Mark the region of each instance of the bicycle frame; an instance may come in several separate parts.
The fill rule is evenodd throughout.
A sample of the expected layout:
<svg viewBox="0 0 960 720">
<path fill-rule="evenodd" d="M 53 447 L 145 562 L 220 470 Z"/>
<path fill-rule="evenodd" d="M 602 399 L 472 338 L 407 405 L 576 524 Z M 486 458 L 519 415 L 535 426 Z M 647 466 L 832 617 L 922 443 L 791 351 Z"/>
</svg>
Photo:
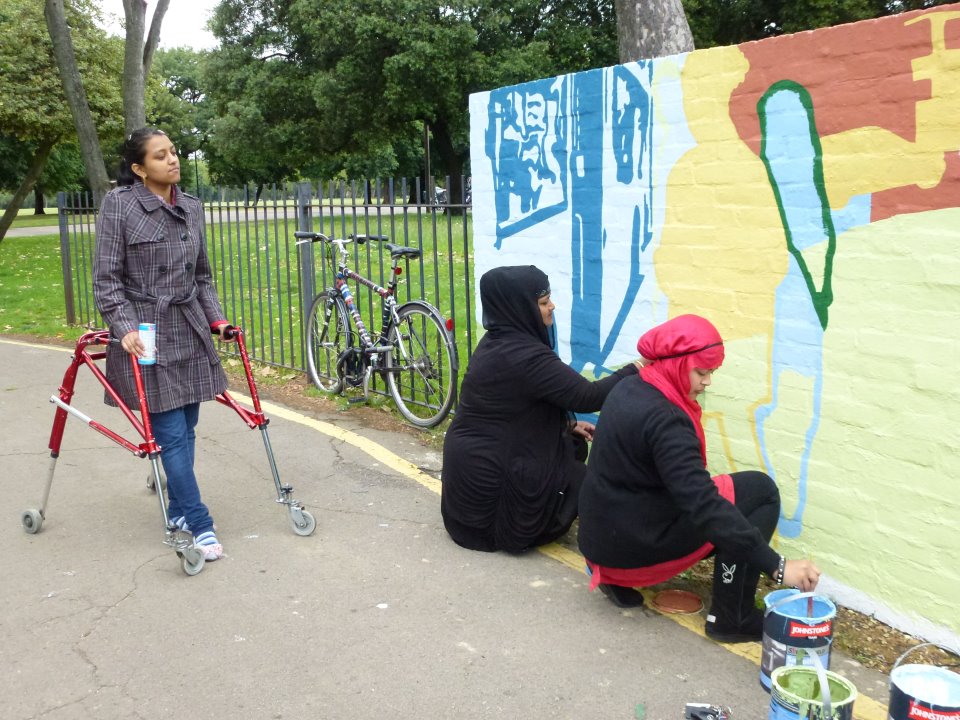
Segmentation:
<svg viewBox="0 0 960 720">
<path fill-rule="evenodd" d="M 307 332 L 307 370 L 315 385 L 324 392 L 342 393 L 346 385 L 363 388 L 363 398 L 350 398 L 349 402 L 367 401 L 371 376 L 375 373 L 381 376 L 402 415 L 416 427 L 433 427 L 449 413 L 455 390 L 453 383 L 457 372 L 456 349 L 451 334 L 452 326 L 435 307 L 422 300 L 411 300 L 401 303 L 396 298 L 402 262 L 421 257 L 419 249 L 384 243 L 391 256 L 390 281 L 384 287 L 352 270 L 347 245 L 353 241 L 362 244 L 370 240 L 389 241 L 387 237 L 358 235 L 343 239 L 333 238 L 318 232 L 297 231 L 298 243 L 323 242 L 323 267 L 332 271 L 334 281 L 314 297 L 309 314 Z M 363 321 L 350 287 L 351 280 L 382 298 L 380 333 L 371 332 Z M 421 416 L 415 405 L 423 408 L 432 415 Z"/>
<path fill-rule="evenodd" d="M 356 328 L 362 345 L 367 355 L 375 357 L 391 350 L 393 346 L 382 344 L 387 338 L 391 322 L 397 320 L 396 309 L 398 304 L 395 295 L 398 278 L 402 271 L 399 265 L 399 258 L 394 258 L 391 267 L 391 279 L 386 288 L 381 286 L 350 269 L 347 263 L 349 256 L 343 240 L 331 238 L 330 242 L 334 251 L 339 253 L 339 259 L 336 263 L 335 287 L 344 301 Z M 381 318 L 381 327 L 375 344 L 360 314 L 355 302 L 347 280 L 352 280 L 376 293 L 382 299 Z"/>
</svg>

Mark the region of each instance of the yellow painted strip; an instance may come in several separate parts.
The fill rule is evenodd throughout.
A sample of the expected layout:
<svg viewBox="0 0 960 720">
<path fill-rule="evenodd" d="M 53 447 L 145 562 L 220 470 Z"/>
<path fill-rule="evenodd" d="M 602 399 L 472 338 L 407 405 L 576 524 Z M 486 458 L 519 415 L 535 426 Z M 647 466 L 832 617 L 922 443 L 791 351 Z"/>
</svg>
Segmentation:
<svg viewBox="0 0 960 720">
<path fill-rule="evenodd" d="M 888 720 L 887 705 L 879 702 L 859 692 L 857 699 L 854 702 L 854 718 L 857 720 Z"/>
<path fill-rule="evenodd" d="M 305 426 L 358 448 L 382 464 L 439 495 L 441 491 L 441 482 L 422 471 L 415 465 L 375 442 L 325 421 L 319 421 L 292 410 L 267 402 L 261 401 L 262 408 L 268 416 L 280 418 Z M 580 554 L 558 544 L 552 543 L 538 548 L 542 554 L 563 564 L 574 570 L 585 574 L 585 561 Z M 861 693 L 854 703 L 854 720 L 887 720 L 886 706 Z M 759 666 L 761 646 L 759 642 L 722 645 L 729 652 L 749 660 Z M 704 637 L 704 618 L 698 615 L 661 614 L 692 632 Z M 0 339 L 0 342 L 34 348 L 71 352 L 70 349 Z M 231 396 L 252 407 L 252 398 L 231 390 Z M 653 592 L 643 589 L 648 608 L 652 608 Z"/>
</svg>

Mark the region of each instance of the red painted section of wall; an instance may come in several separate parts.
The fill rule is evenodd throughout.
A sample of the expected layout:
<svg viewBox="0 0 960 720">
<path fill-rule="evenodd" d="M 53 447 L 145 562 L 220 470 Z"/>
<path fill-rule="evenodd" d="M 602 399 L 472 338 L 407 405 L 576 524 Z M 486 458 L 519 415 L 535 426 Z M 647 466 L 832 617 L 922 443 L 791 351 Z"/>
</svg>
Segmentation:
<svg viewBox="0 0 960 720">
<path fill-rule="evenodd" d="M 821 137 L 863 126 L 880 126 L 912 142 L 915 135 L 915 102 L 931 97 L 930 81 L 915 82 L 912 77 L 911 60 L 931 53 L 930 24 L 926 22 L 904 25 L 907 20 L 930 11 L 918 11 L 870 21 L 811 31 L 740 45 L 740 49 L 751 66 L 743 82 L 730 96 L 730 113 L 739 135 L 752 150 L 759 155 L 760 137 L 757 103 L 765 91 L 775 82 L 788 79 L 802 84 L 812 95 L 818 132 Z M 960 5 L 950 5 L 943 8 L 956 11 Z M 951 27 L 951 36 L 955 39 L 959 31 Z"/>
<path fill-rule="evenodd" d="M 952 50 L 960 49 L 960 21 L 954 20 L 947 23 L 945 29 L 945 49 Z M 955 10 L 960 9 L 960 5 L 948 6 Z"/>
<path fill-rule="evenodd" d="M 929 189 L 923 189 L 914 185 L 877 192 L 872 195 L 871 208 L 871 223 L 897 215 L 958 206 L 960 202 L 960 152 L 954 151 L 945 154 L 946 166 L 943 177 L 937 186 Z"/>
</svg>

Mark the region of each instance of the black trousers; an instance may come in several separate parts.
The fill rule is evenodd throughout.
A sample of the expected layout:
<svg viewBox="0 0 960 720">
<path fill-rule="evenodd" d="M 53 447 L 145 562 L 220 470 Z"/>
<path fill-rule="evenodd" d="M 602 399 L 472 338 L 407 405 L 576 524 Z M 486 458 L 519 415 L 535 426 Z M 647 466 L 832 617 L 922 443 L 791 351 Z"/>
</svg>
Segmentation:
<svg viewBox="0 0 960 720">
<path fill-rule="evenodd" d="M 713 600 L 710 613 L 717 618 L 717 622 L 729 626 L 739 626 L 750 614 L 754 606 L 754 601 L 761 571 L 770 569 L 754 567 L 740 559 L 734 558 L 718 550 L 715 554 L 715 566 L 713 580 Z M 780 515 L 780 501 L 779 490 L 771 478 L 763 472 L 753 471 L 731 473 L 735 492 L 735 506 L 753 526 L 757 528 L 768 542 L 773 536 Z"/>
</svg>

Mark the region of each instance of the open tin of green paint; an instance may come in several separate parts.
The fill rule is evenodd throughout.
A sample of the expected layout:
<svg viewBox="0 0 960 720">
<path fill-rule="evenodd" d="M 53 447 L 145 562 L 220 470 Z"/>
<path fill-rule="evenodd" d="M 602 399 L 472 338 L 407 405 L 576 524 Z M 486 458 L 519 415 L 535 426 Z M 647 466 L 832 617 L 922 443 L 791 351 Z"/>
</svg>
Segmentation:
<svg viewBox="0 0 960 720">
<path fill-rule="evenodd" d="M 825 670 L 816 652 L 810 652 L 814 666 L 782 666 L 774 670 L 771 676 L 771 696 L 768 720 L 852 720 L 854 702 L 857 696 L 856 687 L 849 681 L 835 673 Z"/>
</svg>

